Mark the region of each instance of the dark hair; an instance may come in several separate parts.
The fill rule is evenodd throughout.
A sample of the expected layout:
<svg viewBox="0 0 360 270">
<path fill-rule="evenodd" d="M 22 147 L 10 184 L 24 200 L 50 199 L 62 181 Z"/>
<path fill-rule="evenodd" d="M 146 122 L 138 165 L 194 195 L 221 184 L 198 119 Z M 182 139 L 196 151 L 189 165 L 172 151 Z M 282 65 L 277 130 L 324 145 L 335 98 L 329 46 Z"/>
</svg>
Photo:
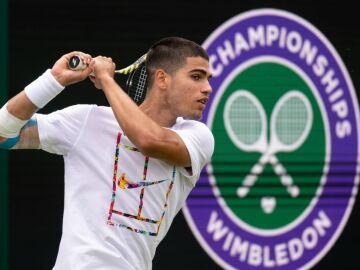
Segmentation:
<svg viewBox="0 0 360 270">
<path fill-rule="evenodd" d="M 154 74 L 155 70 L 160 68 L 171 75 L 175 72 L 185 64 L 188 57 L 201 57 L 209 61 L 208 53 L 198 44 L 190 40 L 178 37 L 169 37 L 160 40 L 152 45 L 149 50 L 147 54 L 146 61 L 146 65 L 148 76 L 148 87 L 151 87 L 154 79 Z"/>
</svg>

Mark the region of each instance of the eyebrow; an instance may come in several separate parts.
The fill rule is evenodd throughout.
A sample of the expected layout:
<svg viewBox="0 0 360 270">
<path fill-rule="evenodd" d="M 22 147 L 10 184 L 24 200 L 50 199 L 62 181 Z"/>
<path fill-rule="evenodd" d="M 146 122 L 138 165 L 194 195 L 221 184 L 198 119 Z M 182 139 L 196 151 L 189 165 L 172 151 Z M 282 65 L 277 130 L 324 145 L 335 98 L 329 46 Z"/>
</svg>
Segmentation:
<svg viewBox="0 0 360 270">
<path fill-rule="evenodd" d="M 208 80 L 212 78 L 212 74 L 209 74 L 208 76 L 208 74 L 205 70 L 201 69 L 194 69 L 189 72 L 190 73 L 198 72 L 200 73 L 206 77 L 208 78 Z"/>
</svg>

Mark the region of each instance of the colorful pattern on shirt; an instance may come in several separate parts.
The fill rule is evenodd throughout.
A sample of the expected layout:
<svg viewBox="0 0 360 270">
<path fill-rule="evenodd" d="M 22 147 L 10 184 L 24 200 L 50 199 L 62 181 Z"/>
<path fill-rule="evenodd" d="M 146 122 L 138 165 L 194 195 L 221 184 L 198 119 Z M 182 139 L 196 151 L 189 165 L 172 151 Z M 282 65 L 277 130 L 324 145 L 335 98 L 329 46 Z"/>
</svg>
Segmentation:
<svg viewBox="0 0 360 270">
<path fill-rule="evenodd" d="M 172 189 L 176 172 L 174 165 L 171 179 L 165 179 L 147 182 L 147 175 L 148 171 L 149 157 L 144 157 L 144 163 L 142 181 L 136 182 L 132 182 L 126 178 L 126 173 L 122 173 L 119 178 L 117 178 L 119 165 L 119 157 L 120 147 L 128 151 L 140 152 L 137 148 L 120 143 L 123 134 L 119 132 L 117 138 L 114 163 L 113 184 L 112 194 L 108 217 L 107 224 L 112 226 L 116 226 L 121 228 L 125 228 L 131 231 L 142 234 L 152 236 L 157 236 L 168 204 L 168 200 Z M 165 181 L 170 181 L 166 194 L 163 210 L 160 217 L 157 219 L 152 219 L 142 216 L 142 211 L 144 203 L 143 199 L 145 192 L 145 188 L 151 186 L 167 182 Z M 138 210 L 136 215 L 115 209 L 116 193 L 118 188 L 123 191 L 141 188 L 139 196 L 139 201 Z M 148 231 L 130 226 L 114 220 L 114 215 L 122 216 L 131 219 L 137 220 L 151 224 L 155 224 L 157 226 L 156 231 Z"/>
</svg>

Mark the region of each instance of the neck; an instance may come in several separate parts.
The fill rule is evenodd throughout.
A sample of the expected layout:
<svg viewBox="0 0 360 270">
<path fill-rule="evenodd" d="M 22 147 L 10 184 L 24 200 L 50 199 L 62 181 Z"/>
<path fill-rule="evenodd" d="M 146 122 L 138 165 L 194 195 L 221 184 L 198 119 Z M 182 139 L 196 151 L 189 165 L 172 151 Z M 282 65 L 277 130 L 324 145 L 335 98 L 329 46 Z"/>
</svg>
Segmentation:
<svg viewBox="0 0 360 270">
<path fill-rule="evenodd" d="M 149 93 L 149 96 L 147 96 L 143 103 L 140 105 L 140 109 L 149 117 L 158 124 L 163 127 L 169 127 L 173 126 L 176 122 L 177 116 L 173 115 L 173 113 L 166 102 L 163 97 L 160 97 L 156 95 L 153 95 Z"/>
</svg>

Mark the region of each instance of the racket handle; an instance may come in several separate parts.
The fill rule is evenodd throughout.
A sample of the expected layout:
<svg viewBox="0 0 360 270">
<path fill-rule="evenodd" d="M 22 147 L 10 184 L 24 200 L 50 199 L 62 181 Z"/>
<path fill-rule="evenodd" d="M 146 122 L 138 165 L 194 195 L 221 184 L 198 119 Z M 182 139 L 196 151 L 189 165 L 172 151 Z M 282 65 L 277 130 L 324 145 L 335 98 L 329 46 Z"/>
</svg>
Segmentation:
<svg viewBox="0 0 360 270">
<path fill-rule="evenodd" d="M 82 70 L 86 69 L 87 66 L 82 60 L 79 56 L 75 55 L 70 58 L 69 61 L 68 65 L 69 69 L 77 71 L 78 70 Z"/>
</svg>

